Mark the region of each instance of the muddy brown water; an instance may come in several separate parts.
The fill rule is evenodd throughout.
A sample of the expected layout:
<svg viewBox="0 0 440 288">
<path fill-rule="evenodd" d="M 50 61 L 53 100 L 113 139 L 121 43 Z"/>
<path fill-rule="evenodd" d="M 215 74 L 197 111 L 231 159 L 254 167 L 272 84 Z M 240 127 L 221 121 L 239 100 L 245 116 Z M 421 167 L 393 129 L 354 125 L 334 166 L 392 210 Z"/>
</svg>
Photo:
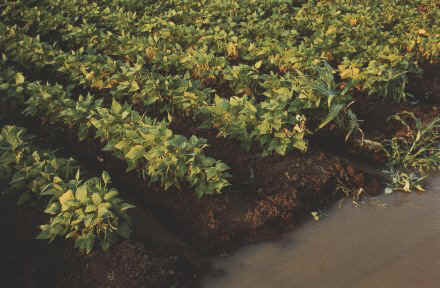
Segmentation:
<svg viewBox="0 0 440 288">
<path fill-rule="evenodd" d="M 245 247 L 234 254 L 215 259 L 213 265 L 217 271 L 204 279 L 201 287 L 208 288 L 257 288 L 261 287 L 294 288 L 312 287 L 339 288 L 391 288 L 395 287 L 404 288 L 429 288 L 440 287 L 440 175 L 431 178 L 429 191 L 421 194 L 413 193 L 396 193 L 368 199 L 359 207 L 354 207 L 350 201 L 346 201 L 342 207 L 337 204 L 327 212 L 327 216 L 318 221 L 311 221 L 275 242 L 271 242 Z"/>
</svg>

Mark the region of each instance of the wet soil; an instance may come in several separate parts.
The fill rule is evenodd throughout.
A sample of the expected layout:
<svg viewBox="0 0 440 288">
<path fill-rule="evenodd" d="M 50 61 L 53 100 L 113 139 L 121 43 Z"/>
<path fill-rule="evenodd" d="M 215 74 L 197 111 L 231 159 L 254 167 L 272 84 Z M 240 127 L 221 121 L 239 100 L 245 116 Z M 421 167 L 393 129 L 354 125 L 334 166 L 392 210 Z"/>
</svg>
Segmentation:
<svg viewBox="0 0 440 288">
<path fill-rule="evenodd" d="M 428 192 L 422 193 L 398 193 L 365 199 L 359 202 L 361 206 L 355 206 L 347 199 L 342 203 L 338 203 L 321 215 L 318 222 L 311 220 L 292 232 L 284 235 L 278 241 L 270 241 L 245 247 L 230 255 L 216 258 L 213 272 L 202 281 L 205 288 L 225 287 L 234 288 L 244 288 L 277 287 L 281 288 L 304 287 L 346 288 L 357 287 L 373 287 L 384 288 L 395 287 L 408 288 L 417 287 L 430 288 L 437 287 L 440 280 L 439 270 L 440 256 L 437 252 L 440 247 L 440 175 L 431 179 Z"/>
</svg>

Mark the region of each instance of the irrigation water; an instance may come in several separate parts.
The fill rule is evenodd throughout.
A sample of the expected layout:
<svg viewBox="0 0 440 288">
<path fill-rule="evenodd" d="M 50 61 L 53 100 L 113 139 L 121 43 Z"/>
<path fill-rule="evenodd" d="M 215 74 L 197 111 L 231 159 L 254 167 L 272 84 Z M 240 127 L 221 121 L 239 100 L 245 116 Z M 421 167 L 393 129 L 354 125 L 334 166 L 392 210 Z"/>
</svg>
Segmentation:
<svg viewBox="0 0 440 288">
<path fill-rule="evenodd" d="M 215 259 L 213 264 L 217 272 L 203 279 L 203 287 L 207 288 L 226 287 L 231 288 L 266 287 L 289 288 L 319 287 L 332 288 L 390 288 L 394 287 L 405 288 L 431 288 L 440 286 L 440 175 L 431 178 L 429 191 L 422 193 L 396 193 L 368 199 L 357 208 L 347 199 L 342 207 L 339 202 L 327 212 L 327 216 L 317 221 L 311 220 L 278 241 L 259 244 L 243 248 L 232 255 Z"/>
</svg>

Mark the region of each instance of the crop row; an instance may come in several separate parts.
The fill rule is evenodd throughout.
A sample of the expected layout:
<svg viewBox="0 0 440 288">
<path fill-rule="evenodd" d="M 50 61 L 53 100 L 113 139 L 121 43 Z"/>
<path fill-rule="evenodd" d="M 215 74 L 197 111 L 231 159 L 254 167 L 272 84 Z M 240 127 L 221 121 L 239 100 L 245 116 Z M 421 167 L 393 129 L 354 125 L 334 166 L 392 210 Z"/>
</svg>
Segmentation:
<svg viewBox="0 0 440 288">
<path fill-rule="evenodd" d="M 158 53 L 158 61 L 168 56 L 171 60 L 161 62 L 173 62 L 172 56 L 178 55 L 190 57 L 191 50 L 199 51 L 206 46 L 212 56 L 227 56 L 228 60 L 256 63 L 261 60 L 269 70 L 275 65 L 278 71 L 297 69 L 304 70 L 315 60 L 322 58 L 340 65 L 340 74 L 348 76 L 347 67 L 353 66 L 360 70 L 354 77 L 366 78 L 371 82 L 381 84 L 408 70 L 413 71 L 416 65 L 413 61 L 438 61 L 439 50 L 438 43 L 440 28 L 438 22 L 438 4 L 428 1 L 413 1 L 401 4 L 394 1 L 362 1 L 358 3 L 349 3 L 342 0 L 331 2 L 321 2 L 310 1 L 294 4 L 289 1 L 244 1 L 239 4 L 229 1 L 202 1 L 205 3 L 186 3 L 182 1 L 164 1 L 167 9 L 154 10 L 154 14 L 146 12 L 139 17 L 131 18 L 112 5 L 112 9 L 106 6 L 100 6 L 108 3 L 96 3 L 92 1 L 82 1 L 96 6 L 98 10 L 93 13 L 89 11 L 82 16 L 83 20 L 94 25 L 109 22 L 107 18 L 116 19 L 110 26 L 119 34 L 134 34 L 153 39 L 147 43 Z M 61 11 L 58 1 L 46 1 L 49 9 Z M 73 19 L 76 15 L 74 9 L 66 9 L 64 13 Z M 374 90 L 372 85 L 364 84 L 364 90 Z M 168 63 L 174 66 L 172 70 L 183 66 Z M 375 61 L 380 63 L 369 63 Z"/>
<path fill-rule="evenodd" d="M 148 13 L 132 19 L 118 9 L 100 6 L 92 1 L 87 1 L 96 6 L 97 11 L 79 9 L 84 12 L 81 26 L 71 28 L 75 33 L 64 27 L 66 37 L 81 47 L 91 46 L 108 47 L 112 30 L 118 47 L 132 47 L 122 50 L 125 56 L 132 56 L 134 52 L 148 55 L 156 70 L 182 74 L 190 70 L 193 77 L 201 77 L 206 81 L 224 82 L 223 70 L 229 71 L 234 63 L 258 65 L 264 72 L 273 71 L 281 73 L 298 69 L 305 73 L 318 61 L 324 59 L 335 64 L 342 79 L 356 79 L 360 81 L 359 88 L 371 93 L 390 93 L 404 98 L 404 91 L 392 92 L 393 85 L 402 85 L 406 82 L 405 73 L 418 71 L 418 62 L 428 61 L 437 62 L 439 54 L 438 42 L 440 27 L 436 21 L 439 12 L 435 4 L 425 1 L 414 1 L 410 4 L 400 5 L 390 1 L 381 1 L 380 5 L 372 5 L 374 1 L 365 1 L 352 5 L 340 0 L 335 3 L 308 1 L 301 6 L 293 6 L 286 1 L 245 1 L 240 5 L 227 1 L 205 1 L 205 5 L 198 3 L 187 4 L 181 1 L 167 1 L 169 6 L 165 13 L 154 16 Z M 58 6 L 59 1 L 46 1 L 42 6 L 66 16 L 60 23 L 76 19 L 77 11 L 68 7 L 64 10 Z M 109 22 L 107 18 L 116 19 L 110 26 L 98 28 L 99 24 Z M 78 1 L 66 1 L 67 5 Z M 178 11 L 183 6 L 186 10 Z"/>
<path fill-rule="evenodd" d="M 3 56 L 0 88 L 6 96 L 3 100 L 10 101 L 16 101 L 20 105 L 25 107 L 23 113 L 32 116 L 47 119 L 51 122 L 77 129 L 79 138 L 82 140 L 89 136 L 93 127 L 96 138 L 105 145 L 103 149 L 109 151 L 126 162 L 129 170 L 135 169 L 152 182 L 159 181 L 166 190 L 171 186 L 180 186 L 181 181 L 185 181 L 192 186 L 199 197 L 209 194 L 220 193 L 223 188 L 229 184 L 227 180 L 229 167 L 222 162 L 204 155 L 203 151 L 207 146 L 207 140 L 193 136 L 188 139 L 181 135 L 176 135 L 169 129 L 166 121 L 157 121 L 136 112 L 128 104 L 122 105 L 113 99 L 111 107 L 106 107 L 101 99 L 97 99 L 90 94 L 85 97 L 80 95 L 76 100 L 71 97 L 71 90 L 58 84 L 42 84 L 36 81 L 27 81 L 22 73 L 8 66 L 6 56 Z"/>
<path fill-rule="evenodd" d="M 121 237 L 128 239 L 131 232 L 131 221 L 125 210 L 135 207 L 119 198 L 119 193 L 116 189 L 111 187 L 111 177 L 105 170 L 100 177 L 93 177 L 86 180 L 80 174 L 80 167 L 75 160 L 57 157 L 54 152 L 40 149 L 35 146 L 32 138 L 25 129 L 15 126 L 2 126 L 0 133 L 0 175 L 3 181 L 9 181 L 9 187 L 6 193 L 19 193 L 18 205 L 28 204 L 38 206 L 42 204 L 46 206 L 44 212 L 51 215 L 49 222 L 40 226 L 41 231 L 37 238 L 52 241 L 59 235 L 67 239 L 72 238 L 77 248 L 89 253 L 98 242 L 105 251 Z"/>
<path fill-rule="evenodd" d="M 75 52 L 60 54 L 53 69 L 64 72 L 73 79 L 95 90 L 102 90 L 120 100 L 127 99 L 143 112 L 178 113 L 203 119 L 204 127 L 216 128 L 219 136 L 237 138 L 247 147 L 258 143 L 266 154 L 275 152 L 282 154 L 293 148 L 306 149 L 304 133 L 313 130 L 307 120 L 326 124 L 352 100 L 351 93 L 343 92 L 341 87 L 353 85 L 362 92 L 403 100 L 408 97 L 406 86 L 409 73 L 419 73 L 421 64 L 428 61 L 438 63 L 439 48 L 438 43 L 440 27 L 436 21 L 439 9 L 429 1 L 414 1 L 400 5 L 394 1 L 362 1 L 348 4 L 344 1 L 306 1 L 294 4 L 289 1 L 243 1 L 238 4 L 233 1 L 162 1 L 158 4 L 149 3 L 143 13 L 130 13 L 130 2 L 121 1 L 110 4 L 106 1 L 64 1 L 46 0 L 34 8 L 25 8 L 21 14 L 5 13 L 11 20 L 22 18 L 18 34 L 51 31 L 59 31 L 61 47 L 78 47 Z M 321 81 L 322 62 L 329 62 L 333 76 L 331 85 Z M 37 14 L 49 15 L 55 29 L 46 27 L 44 18 Z M 43 45 L 45 53 L 52 48 Z M 32 64 L 22 60 L 24 67 Z"/>
<path fill-rule="evenodd" d="M 108 94 L 120 99 L 131 93 L 133 98 L 140 94 L 146 97 L 156 97 L 158 91 L 173 95 L 168 103 L 173 103 L 184 108 L 189 106 L 208 117 L 207 125 L 217 128 L 220 136 L 231 136 L 239 139 L 245 144 L 249 146 L 255 142 L 260 143 L 267 153 L 275 151 L 283 155 L 286 150 L 296 147 L 305 150 L 306 146 L 303 138 L 305 133 L 304 126 L 305 118 L 300 112 L 303 101 L 290 101 L 295 95 L 293 91 L 296 79 L 288 79 L 288 75 L 280 79 L 276 75 L 268 76 L 262 86 L 268 86 L 271 92 L 266 93 L 268 100 L 258 103 L 250 97 L 233 97 L 229 99 L 217 97 L 211 106 L 199 95 L 207 95 L 210 91 L 196 89 L 198 85 L 189 79 L 167 76 L 160 76 L 142 80 L 143 73 L 135 73 L 142 70 L 143 62 L 134 64 L 134 67 L 120 66 L 113 60 L 102 54 L 94 55 L 82 50 L 75 52 L 67 53 L 41 41 L 38 37 L 31 37 L 19 32 L 16 27 L 0 26 L 0 31 L 4 40 L 1 45 L 8 57 L 13 61 L 36 72 L 49 69 L 55 72 L 59 71 L 65 73 L 70 84 L 77 83 L 90 88 L 109 88 Z M 110 71 L 118 71 L 104 81 L 100 78 L 96 79 L 94 75 L 109 75 Z M 151 91 L 151 85 L 158 85 L 155 91 Z M 146 87 L 139 87 L 138 83 L 145 83 Z M 91 71 L 85 67 L 95 68 Z M 257 69 L 252 67 L 251 72 Z M 316 98 L 311 100 L 316 103 Z"/>
</svg>

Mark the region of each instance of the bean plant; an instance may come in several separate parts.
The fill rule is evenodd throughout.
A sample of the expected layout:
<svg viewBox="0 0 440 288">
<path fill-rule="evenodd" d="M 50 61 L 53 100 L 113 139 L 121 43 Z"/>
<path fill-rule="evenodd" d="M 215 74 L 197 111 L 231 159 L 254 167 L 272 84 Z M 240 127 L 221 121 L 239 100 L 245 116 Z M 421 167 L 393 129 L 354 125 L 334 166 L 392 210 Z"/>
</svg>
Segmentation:
<svg viewBox="0 0 440 288">
<path fill-rule="evenodd" d="M 94 247 L 98 242 L 105 251 L 120 238 L 129 238 L 131 230 L 131 222 L 125 210 L 135 207 L 120 198 L 117 190 L 110 186 L 111 182 L 110 175 L 104 171 L 100 178 L 94 177 L 85 180 L 80 175 L 80 167 L 75 160 L 58 157 L 53 151 L 39 149 L 33 144 L 32 137 L 27 134 L 25 129 L 20 127 L 8 125 L 1 128 L 0 137 L 0 178 L 9 182 L 8 188 L 2 193 L 17 193 L 18 199 L 18 205 L 32 205 L 38 208 L 46 206 L 45 213 L 52 215 L 48 223 L 40 226 L 41 232 L 36 238 L 52 241 L 58 236 L 74 239 L 75 246 L 86 253 L 90 253 Z"/>
</svg>

